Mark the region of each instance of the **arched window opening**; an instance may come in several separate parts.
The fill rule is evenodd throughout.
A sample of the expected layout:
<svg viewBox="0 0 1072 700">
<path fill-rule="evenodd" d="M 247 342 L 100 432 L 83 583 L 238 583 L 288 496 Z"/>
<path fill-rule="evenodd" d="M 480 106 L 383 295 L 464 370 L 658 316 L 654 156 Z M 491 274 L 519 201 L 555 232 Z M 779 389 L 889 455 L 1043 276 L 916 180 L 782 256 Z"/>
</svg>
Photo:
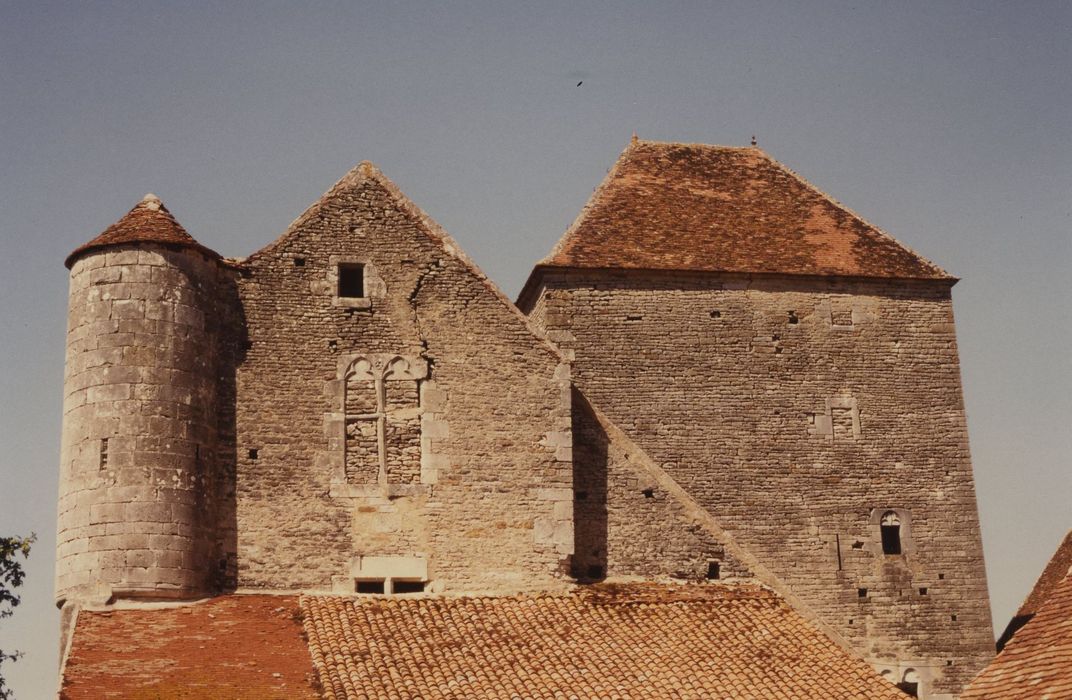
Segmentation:
<svg viewBox="0 0 1072 700">
<path fill-rule="evenodd" d="M 918 675 L 914 669 L 907 669 L 904 674 L 901 682 L 897 687 L 911 697 L 919 697 L 919 680 Z"/>
<path fill-rule="evenodd" d="M 901 520 L 897 513 L 893 511 L 888 511 L 883 514 L 880 522 L 882 546 L 883 553 L 887 555 L 900 555 L 902 552 L 901 539 Z"/>
</svg>

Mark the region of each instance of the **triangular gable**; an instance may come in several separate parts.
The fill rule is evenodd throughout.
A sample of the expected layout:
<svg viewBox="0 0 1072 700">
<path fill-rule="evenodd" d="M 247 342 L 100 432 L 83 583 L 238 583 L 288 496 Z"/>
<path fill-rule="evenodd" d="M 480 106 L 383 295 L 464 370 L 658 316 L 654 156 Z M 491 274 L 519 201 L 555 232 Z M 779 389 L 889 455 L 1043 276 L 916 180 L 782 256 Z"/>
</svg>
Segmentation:
<svg viewBox="0 0 1072 700">
<path fill-rule="evenodd" d="M 301 231 L 306 224 L 315 217 L 333 200 L 357 191 L 369 181 L 383 188 L 402 212 L 413 221 L 422 233 L 448 256 L 457 261 L 518 319 L 554 356 L 564 361 L 558 348 L 546 341 L 529 320 L 464 251 L 458 243 L 435 221 L 406 196 L 376 165 L 368 161 L 363 161 L 345 175 L 291 223 L 285 232 L 271 243 L 250 255 L 239 263 L 250 263 L 267 256 Z"/>
</svg>

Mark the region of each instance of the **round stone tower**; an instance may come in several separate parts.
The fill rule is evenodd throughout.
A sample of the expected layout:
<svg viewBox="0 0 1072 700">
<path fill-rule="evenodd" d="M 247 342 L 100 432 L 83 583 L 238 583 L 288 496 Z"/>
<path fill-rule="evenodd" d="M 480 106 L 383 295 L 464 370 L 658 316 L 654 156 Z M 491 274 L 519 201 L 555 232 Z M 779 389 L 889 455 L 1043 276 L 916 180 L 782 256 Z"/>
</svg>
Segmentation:
<svg viewBox="0 0 1072 700">
<path fill-rule="evenodd" d="M 154 195 L 148 195 L 125 216 L 67 258 L 70 278 L 59 503 L 56 595 L 58 603 L 131 597 L 180 598 L 201 596 L 212 588 L 216 567 L 214 487 L 218 413 L 218 290 L 225 268 L 219 256 L 193 240 Z"/>
</svg>

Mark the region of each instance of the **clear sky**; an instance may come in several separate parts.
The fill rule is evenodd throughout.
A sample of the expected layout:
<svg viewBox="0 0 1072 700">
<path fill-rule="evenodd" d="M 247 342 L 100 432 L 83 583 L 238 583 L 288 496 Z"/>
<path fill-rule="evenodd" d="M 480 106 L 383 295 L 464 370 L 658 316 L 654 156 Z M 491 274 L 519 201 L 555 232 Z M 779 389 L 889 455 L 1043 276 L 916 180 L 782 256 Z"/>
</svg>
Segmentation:
<svg viewBox="0 0 1072 700">
<path fill-rule="evenodd" d="M 0 2 L 0 417 L 0 534 L 38 532 L 21 608 L 0 626 L 0 649 L 19 645 L 28 655 L 3 671 L 23 700 L 49 697 L 55 682 L 58 618 L 51 604 L 67 280 L 63 257 L 125 213 L 147 192 L 157 193 L 192 235 L 225 255 L 244 256 L 277 237 L 298 214 L 358 161 L 372 160 L 450 233 L 510 296 L 569 224 L 634 132 L 647 139 L 746 145 L 753 133 L 768 153 L 963 280 L 953 291 L 994 622 L 1003 627 L 1072 523 L 1072 232 L 1072 2 L 646 2 L 284 3 L 66 3 Z"/>
</svg>

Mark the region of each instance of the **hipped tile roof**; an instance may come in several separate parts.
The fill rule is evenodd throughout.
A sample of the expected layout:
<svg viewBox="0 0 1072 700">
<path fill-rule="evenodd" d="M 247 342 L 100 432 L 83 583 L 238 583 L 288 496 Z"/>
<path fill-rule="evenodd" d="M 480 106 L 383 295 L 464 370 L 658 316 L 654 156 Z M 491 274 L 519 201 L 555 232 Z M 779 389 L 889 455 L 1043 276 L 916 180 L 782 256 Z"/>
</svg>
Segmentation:
<svg viewBox="0 0 1072 700">
<path fill-rule="evenodd" d="M 303 596 L 301 600 L 305 628 L 325 698 L 336 700 L 404 698 L 439 699 L 575 698 L 606 699 L 732 698 L 736 700 L 902 699 L 906 698 L 862 661 L 816 630 L 774 593 L 754 585 L 678 585 L 638 584 L 626 586 L 601 586 L 570 594 L 524 595 L 515 597 L 355 598 Z"/>
<path fill-rule="evenodd" d="M 200 244 L 180 225 L 158 197 L 152 194 L 148 194 L 125 215 L 92 240 L 77 248 L 67 257 L 65 264 L 69 269 L 78 257 L 89 252 L 123 244 L 150 242 L 196 249 L 211 257 L 220 258 L 218 254 Z"/>
<path fill-rule="evenodd" d="M 78 616 L 62 680 L 60 700 L 172 700 L 197 698 L 203 700 L 312 700 L 320 697 L 315 688 L 315 674 L 302 633 L 297 599 L 293 596 L 230 595 L 191 605 L 102 611 L 81 611 Z"/>
<path fill-rule="evenodd" d="M 1019 612 L 1030 616 L 1027 622 L 1015 632 L 989 666 L 980 673 L 960 696 L 960 700 L 1057 700 L 1072 697 L 1072 567 L 1071 555 L 1072 539 L 1072 535 L 1066 538 Z"/>
<path fill-rule="evenodd" d="M 608 268 L 922 279 L 952 279 L 947 273 L 854 214 L 756 147 L 734 147 L 642 141 L 634 141 L 624 152 L 573 225 L 538 267 Z"/>
</svg>

